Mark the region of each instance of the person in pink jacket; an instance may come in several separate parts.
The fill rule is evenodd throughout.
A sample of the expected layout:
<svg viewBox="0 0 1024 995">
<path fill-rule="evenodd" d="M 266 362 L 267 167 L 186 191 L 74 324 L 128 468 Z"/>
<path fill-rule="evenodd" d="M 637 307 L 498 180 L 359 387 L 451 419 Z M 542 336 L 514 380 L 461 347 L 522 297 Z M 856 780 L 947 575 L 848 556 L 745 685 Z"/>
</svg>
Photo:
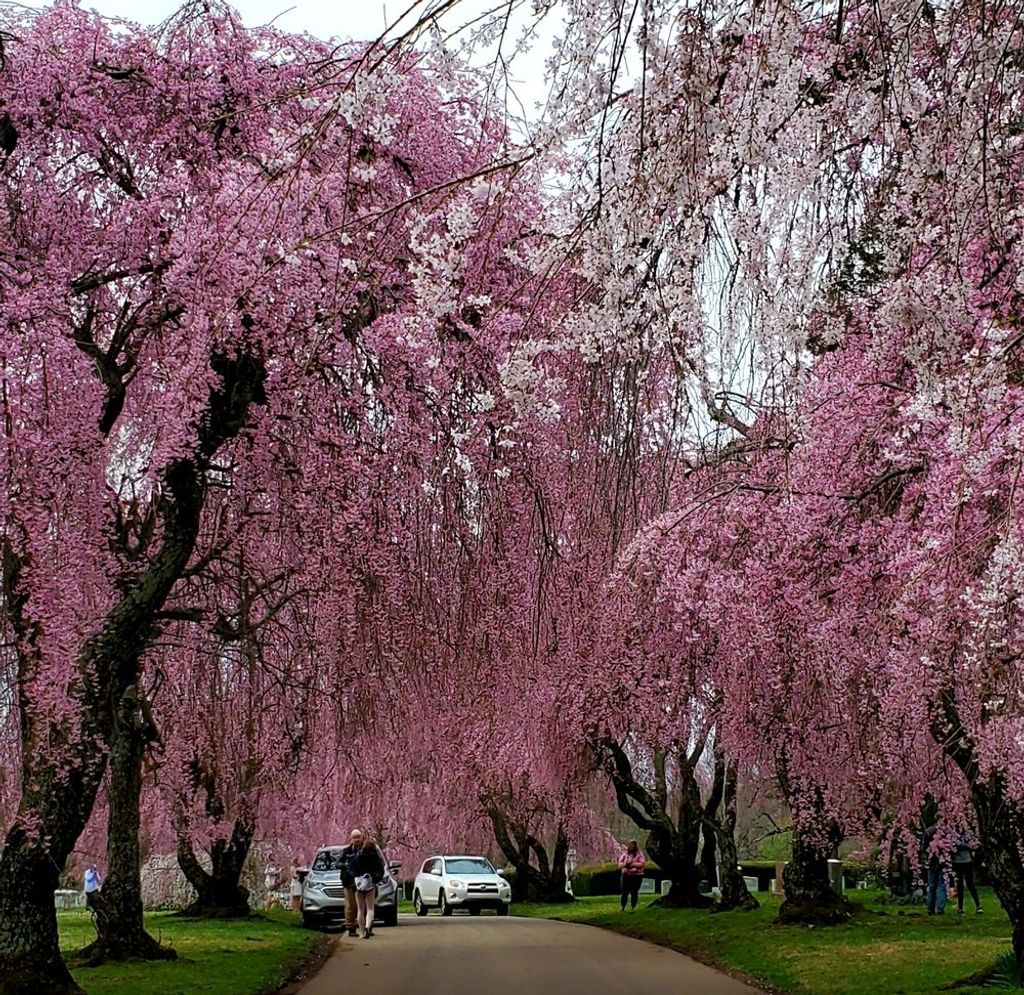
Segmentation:
<svg viewBox="0 0 1024 995">
<path fill-rule="evenodd" d="M 625 911 L 628 897 L 632 909 L 636 909 L 640 886 L 643 879 L 647 859 L 639 849 L 636 840 L 631 840 L 627 843 L 626 850 L 618 857 L 618 865 L 621 871 L 621 910 Z"/>
</svg>

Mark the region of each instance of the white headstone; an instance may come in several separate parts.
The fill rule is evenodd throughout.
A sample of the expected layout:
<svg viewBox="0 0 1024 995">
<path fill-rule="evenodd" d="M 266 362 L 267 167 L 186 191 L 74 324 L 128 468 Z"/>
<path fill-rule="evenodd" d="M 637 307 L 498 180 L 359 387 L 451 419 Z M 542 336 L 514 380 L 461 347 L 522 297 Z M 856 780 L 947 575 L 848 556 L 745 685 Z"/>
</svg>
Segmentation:
<svg viewBox="0 0 1024 995">
<path fill-rule="evenodd" d="M 836 894 L 841 896 L 844 890 L 844 886 L 841 861 L 831 859 L 827 861 L 829 881 L 832 889 Z"/>
</svg>

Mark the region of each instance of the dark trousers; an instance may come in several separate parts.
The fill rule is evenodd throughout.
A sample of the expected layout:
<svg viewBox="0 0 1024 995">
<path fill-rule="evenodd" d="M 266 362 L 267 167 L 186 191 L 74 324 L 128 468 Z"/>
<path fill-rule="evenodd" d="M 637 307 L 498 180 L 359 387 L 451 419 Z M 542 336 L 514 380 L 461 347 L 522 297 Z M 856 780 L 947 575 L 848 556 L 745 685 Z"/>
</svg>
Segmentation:
<svg viewBox="0 0 1024 995">
<path fill-rule="evenodd" d="M 635 909 L 637 905 L 639 891 L 643 876 L 637 874 L 631 875 L 623 874 L 621 886 L 621 906 L 624 910 L 628 899 L 629 899 L 631 907 Z"/>
<path fill-rule="evenodd" d="M 956 880 L 958 910 L 962 913 L 964 905 L 964 889 L 966 885 L 976 906 L 980 908 L 980 903 L 974 879 L 973 864 L 969 863 L 953 863 Z"/>
<path fill-rule="evenodd" d="M 354 885 L 345 884 L 345 926 L 349 933 L 354 935 L 357 931 L 357 907 L 356 890 Z"/>
<path fill-rule="evenodd" d="M 928 869 L 927 892 L 927 910 L 929 914 L 942 914 L 947 900 L 947 894 L 945 880 L 945 873 L 937 859 L 931 858 Z"/>
</svg>

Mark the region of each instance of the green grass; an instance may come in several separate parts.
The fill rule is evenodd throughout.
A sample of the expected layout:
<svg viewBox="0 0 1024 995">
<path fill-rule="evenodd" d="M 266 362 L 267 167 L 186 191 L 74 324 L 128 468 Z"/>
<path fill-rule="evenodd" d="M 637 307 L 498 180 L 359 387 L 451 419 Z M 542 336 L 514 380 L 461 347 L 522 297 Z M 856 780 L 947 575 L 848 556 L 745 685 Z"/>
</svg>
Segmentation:
<svg viewBox="0 0 1024 995">
<path fill-rule="evenodd" d="M 106 965 L 98 968 L 71 968 L 75 978 L 88 995 L 193 995 L 252 995 L 283 981 L 293 963 L 309 953 L 321 934 L 302 929 L 297 914 L 276 910 L 239 921 L 185 921 L 167 913 L 147 913 L 146 924 L 151 934 L 178 951 L 178 961 Z M 67 957 L 96 938 L 89 914 L 81 910 L 57 913 L 62 951 Z"/>
<path fill-rule="evenodd" d="M 846 926 L 817 928 L 774 925 L 780 899 L 760 893 L 761 908 L 751 913 L 735 912 L 715 914 L 693 910 L 664 910 L 643 904 L 634 912 L 620 913 L 617 898 L 584 898 L 569 906 L 515 905 L 512 913 L 587 923 L 668 945 L 687 952 L 698 959 L 746 975 L 772 987 L 798 995 L 925 995 L 992 965 L 1010 946 L 1010 925 L 991 890 L 980 889 L 985 915 L 975 916 L 971 902 L 963 916 L 957 916 L 954 902 L 943 916 L 928 917 L 923 906 L 902 906 L 880 903 L 881 892 L 849 892 L 859 912 Z M 964 995 L 979 995 L 992 989 L 973 986 L 956 990 Z"/>
</svg>

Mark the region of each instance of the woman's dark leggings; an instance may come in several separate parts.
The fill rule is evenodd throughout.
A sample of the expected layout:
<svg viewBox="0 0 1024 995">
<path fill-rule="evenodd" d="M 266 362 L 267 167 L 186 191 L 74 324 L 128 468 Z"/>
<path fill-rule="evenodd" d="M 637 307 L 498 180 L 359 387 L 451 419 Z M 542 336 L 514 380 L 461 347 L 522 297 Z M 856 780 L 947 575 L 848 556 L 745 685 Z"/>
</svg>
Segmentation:
<svg viewBox="0 0 1024 995">
<path fill-rule="evenodd" d="M 981 906 L 975 884 L 972 864 L 954 864 L 953 866 L 956 878 L 957 898 L 958 910 L 962 912 L 964 905 L 964 891 L 965 883 L 977 908 Z"/>
<path fill-rule="evenodd" d="M 631 908 L 636 908 L 640 886 L 643 879 L 641 875 L 632 875 L 622 874 L 621 893 L 621 906 L 624 911 L 628 898 L 630 902 Z"/>
</svg>

